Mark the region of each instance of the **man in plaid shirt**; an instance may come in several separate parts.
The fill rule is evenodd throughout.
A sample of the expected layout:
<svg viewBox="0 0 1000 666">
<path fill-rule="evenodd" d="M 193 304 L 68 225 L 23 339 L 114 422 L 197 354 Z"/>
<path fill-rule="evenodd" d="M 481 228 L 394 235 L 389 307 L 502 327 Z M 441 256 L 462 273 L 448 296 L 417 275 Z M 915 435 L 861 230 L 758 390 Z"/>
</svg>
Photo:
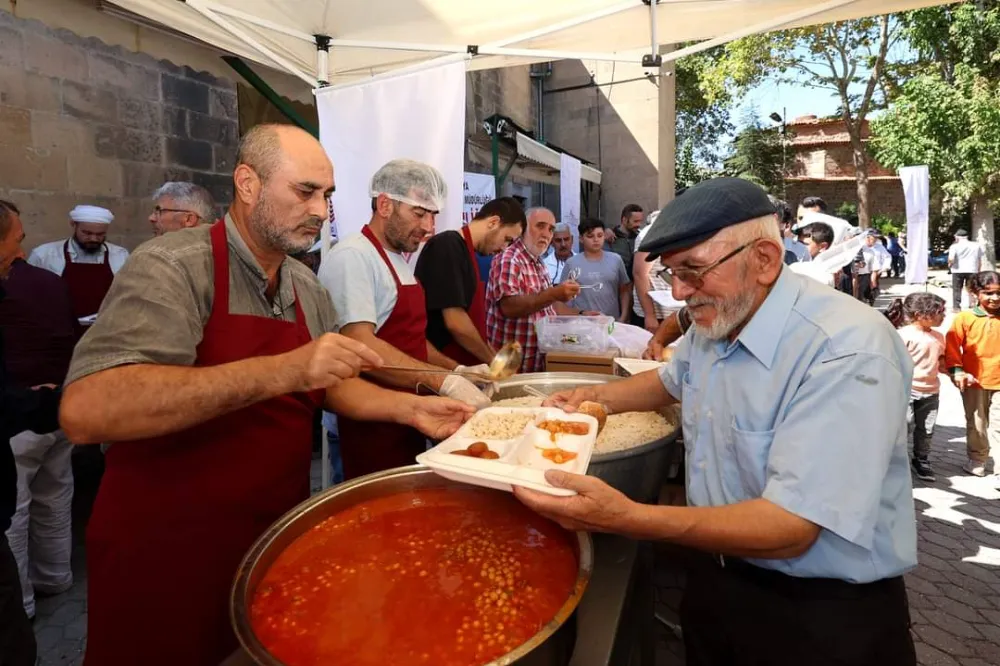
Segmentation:
<svg viewBox="0 0 1000 666">
<path fill-rule="evenodd" d="M 520 372 L 534 372 L 543 370 L 543 356 L 538 350 L 534 322 L 544 316 L 558 314 L 582 314 L 577 310 L 564 305 L 579 293 L 580 285 L 571 279 L 553 287 L 547 270 L 541 258 L 551 242 L 555 227 L 555 219 L 552 212 L 541 207 L 527 211 L 527 224 L 524 234 L 494 259 L 491 267 L 487 290 L 487 329 L 490 343 L 495 349 L 511 341 L 519 342 L 524 353 Z"/>
</svg>

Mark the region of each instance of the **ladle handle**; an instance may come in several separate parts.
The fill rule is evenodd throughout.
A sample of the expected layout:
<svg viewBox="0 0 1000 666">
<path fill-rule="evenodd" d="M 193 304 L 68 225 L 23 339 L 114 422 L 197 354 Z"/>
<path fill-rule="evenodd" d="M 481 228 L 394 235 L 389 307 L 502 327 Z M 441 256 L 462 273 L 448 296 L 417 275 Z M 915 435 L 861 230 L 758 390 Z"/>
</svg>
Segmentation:
<svg viewBox="0 0 1000 666">
<path fill-rule="evenodd" d="M 387 370 L 408 372 L 434 374 L 458 375 L 470 379 L 482 382 L 494 382 L 495 378 L 484 374 L 466 371 L 456 371 L 444 369 L 437 369 L 415 368 L 403 366 L 389 365 L 384 365 L 376 370 Z"/>
</svg>

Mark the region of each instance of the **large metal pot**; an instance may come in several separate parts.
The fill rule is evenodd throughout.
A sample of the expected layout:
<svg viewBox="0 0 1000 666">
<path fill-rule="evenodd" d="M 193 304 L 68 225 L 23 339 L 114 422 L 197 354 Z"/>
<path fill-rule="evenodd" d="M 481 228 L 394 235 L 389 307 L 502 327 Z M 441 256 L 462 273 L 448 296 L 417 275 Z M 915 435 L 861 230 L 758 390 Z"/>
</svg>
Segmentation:
<svg viewBox="0 0 1000 666">
<path fill-rule="evenodd" d="M 260 537 L 244 558 L 237 573 L 230 600 L 230 614 L 234 631 L 245 652 L 260 666 L 283 666 L 281 662 L 269 654 L 253 633 L 250 622 L 250 605 L 260 581 L 279 555 L 298 537 L 329 516 L 360 502 L 399 492 L 426 488 L 467 487 L 439 476 L 426 467 L 416 465 L 387 470 L 340 484 L 310 498 L 283 516 Z M 578 550 L 578 572 L 573 592 L 553 618 L 536 634 L 524 644 L 485 666 L 505 666 L 516 663 L 527 666 L 550 666 L 567 664 L 575 642 L 575 623 L 573 614 L 586 588 L 593 570 L 593 546 L 589 534 L 580 531 L 576 535 Z"/>
<path fill-rule="evenodd" d="M 680 464 L 680 450 L 675 444 L 681 429 L 676 427 L 669 435 L 626 450 L 592 455 L 587 473 L 603 480 L 634 500 L 647 503 L 656 503 L 665 478 L 672 469 Z M 552 372 L 515 375 L 499 382 L 493 400 L 526 397 L 531 397 L 523 388 L 529 386 L 547 394 L 588 385 L 597 385 L 622 379 L 616 376 L 585 373 Z M 680 422 L 675 408 L 668 407 L 661 411 L 675 426 Z"/>
</svg>

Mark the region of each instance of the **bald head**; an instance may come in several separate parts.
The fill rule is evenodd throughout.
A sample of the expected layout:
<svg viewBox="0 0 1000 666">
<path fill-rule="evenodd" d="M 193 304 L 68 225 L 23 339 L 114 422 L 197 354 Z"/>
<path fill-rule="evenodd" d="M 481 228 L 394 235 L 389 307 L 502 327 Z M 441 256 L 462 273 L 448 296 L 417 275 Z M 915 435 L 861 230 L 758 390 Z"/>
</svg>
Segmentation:
<svg viewBox="0 0 1000 666">
<path fill-rule="evenodd" d="M 246 221 L 250 231 L 259 236 L 259 242 L 275 251 L 290 254 L 308 249 L 314 242 L 322 222 L 328 215 L 328 199 L 334 188 L 333 168 L 324 150 L 317 140 L 307 132 L 290 125 L 265 124 L 257 126 L 245 134 L 240 143 L 234 175 L 235 193 L 233 211 Z"/>
</svg>

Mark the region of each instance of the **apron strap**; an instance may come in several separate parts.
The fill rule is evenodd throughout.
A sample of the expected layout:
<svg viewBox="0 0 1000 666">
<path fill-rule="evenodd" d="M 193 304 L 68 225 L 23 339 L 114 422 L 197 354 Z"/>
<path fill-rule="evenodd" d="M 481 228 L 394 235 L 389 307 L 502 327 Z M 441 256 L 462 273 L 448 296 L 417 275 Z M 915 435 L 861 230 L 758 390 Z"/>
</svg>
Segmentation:
<svg viewBox="0 0 1000 666">
<path fill-rule="evenodd" d="M 370 229 L 369 225 L 365 225 L 362 230 L 362 234 L 370 241 L 375 248 L 390 271 L 398 290 L 403 286 L 396 272 L 383 247 Z"/>
<path fill-rule="evenodd" d="M 217 309 L 224 314 L 229 314 L 229 265 L 228 244 L 224 218 L 213 223 L 210 233 L 214 273 L 213 278 L 214 288 L 213 311 Z"/>
</svg>

